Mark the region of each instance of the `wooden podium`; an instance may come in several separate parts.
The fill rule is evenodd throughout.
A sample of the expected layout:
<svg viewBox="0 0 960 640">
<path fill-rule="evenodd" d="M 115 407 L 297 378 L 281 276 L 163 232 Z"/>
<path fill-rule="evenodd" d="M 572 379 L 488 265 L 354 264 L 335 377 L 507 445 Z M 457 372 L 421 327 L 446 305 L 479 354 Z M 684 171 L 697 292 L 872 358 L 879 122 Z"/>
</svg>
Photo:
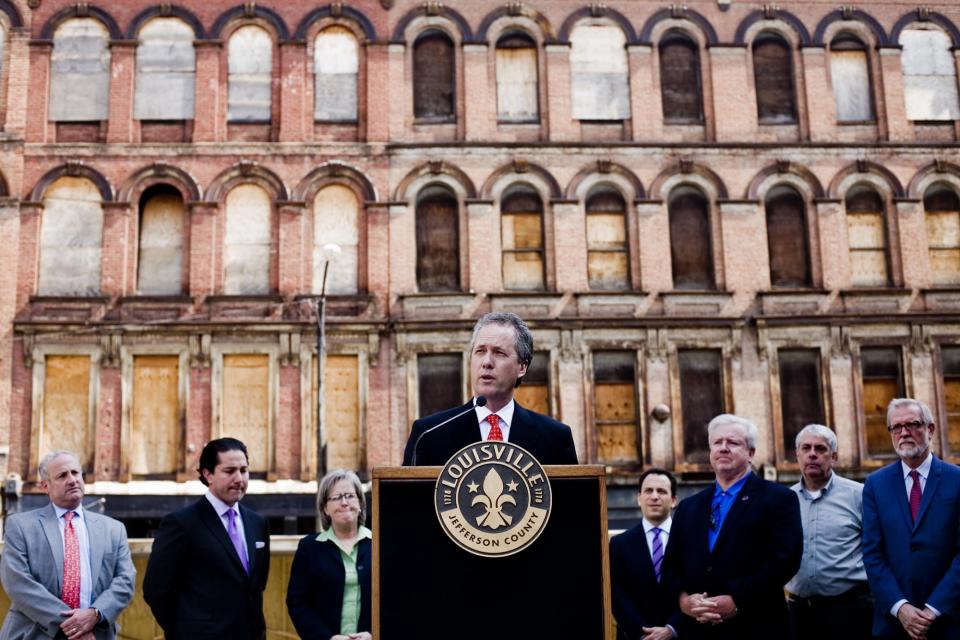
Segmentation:
<svg viewBox="0 0 960 640">
<path fill-rule="evenodd" d="M 528 640 L 574 638 L 589 640 L 613 640 L 608 552 L 604 467 L 598 465 L 544 466 L 553 493 L 551 514 L 543 532 L 528 548 L 507 557 L 486 557 L 472 554 L 456 545 L 442 529 L 434 507 L 435 483 L 441 467 L 378 468 L 373 470 L 372 505 L 373 551 L 373 637 L 377 640 Z"/>
</svg>

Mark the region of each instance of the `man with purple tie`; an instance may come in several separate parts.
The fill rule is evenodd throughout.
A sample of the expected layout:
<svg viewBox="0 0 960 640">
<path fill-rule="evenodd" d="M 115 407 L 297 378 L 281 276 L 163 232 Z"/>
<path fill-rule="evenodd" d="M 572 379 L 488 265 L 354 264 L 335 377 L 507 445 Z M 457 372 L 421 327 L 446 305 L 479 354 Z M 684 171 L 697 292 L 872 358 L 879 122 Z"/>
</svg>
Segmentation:
<svg viewBox="0 0 960 640">
<path fill-rule="evenodd" d="M 192 505 L 169 515 L 162 522 L 153 545 L 143 585 L 144 598 L 164 632 L 167 640 L 212 640 L 226 638 L 246 640 L 262 640 L 265 635 L 265 623 L 262 610 L 262 596 L 269 570 L 269 535 L 266 520 L 240 504 L 248 486 L 249 468 L 246 446 L 240 441 L 232 438 L 222 438 L 209 442 L 202 451 L 199 463 L 200 478 L 209 491 Z"/>
<path fill-rule="evenodd" d="M 887 412 L 887 427 L 899 460 L 871 474 L 866 481 L 863 493 L 863 559 L 875 603 L 873 622 L 873 637 L 923 639 L 960 638 L 960 491 L 960 468 L 939 459 L 931 451 L 935 428 L 931 410 L 922 402 L 908 397 L 891 400 Z"/>
</svg>

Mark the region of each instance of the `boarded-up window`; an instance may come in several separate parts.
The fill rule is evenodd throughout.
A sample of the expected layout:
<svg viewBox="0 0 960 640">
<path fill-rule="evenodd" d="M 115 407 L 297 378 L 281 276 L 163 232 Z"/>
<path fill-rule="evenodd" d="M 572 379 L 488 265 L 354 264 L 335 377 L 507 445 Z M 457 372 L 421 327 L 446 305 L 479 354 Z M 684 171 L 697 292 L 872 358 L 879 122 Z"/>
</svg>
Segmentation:
<svg viewBox="0 0 960 640">
<path fill-rule="evenodd" d="M 417 206 L 416 219 L 417 265 L 417 281 L 419 290 L 425 292 L 458 291 L 460 287 L 458 205 L 453 193 L 441 187 L 432 187 L 425 190 L 421 195 Z"/>
<path fill-rule="evenodd" d="M 590 289 L 605 290 L 625 290 L 630 288 L 629 267 L 629 257 L 627 239 L 626 204 L 620 193 L 610 188 L 600 187 L 591 192 L 586 201 L 586 224 L 588 281 Z"/>
<path fill-rule="evenodd" d="M 504 288 L 510 290 L 542 290 L 544 285 L 543 222 L 542 202 L 538 194 L 530 188 L 522 187 L 510 191 L 504 198 L 501 207 L 503 278 Z"/>
<path fill-rule="evenodd" d="M 942 346 L 941 351 L 941 361 L 943 378 L 944 400 L 944 407 L 946 422 L 944 429 L 946 433 L 948 451 L 955 455 L 960 453 L 960 347 L 954 346 Z"/>
<path fill-rule="evenodd" d="M 414 91 L 414 114 L 416 118 L 431 121 L 452 121 L 455 116 L 455 58 L 453 44 L 447 36 L 439 31 L 431 30 L 422 35 L 415 43 L 413 55 Z"/>
<path fill-rule="evenodd" d="M 271 201 L 265 190 L 256 185 L 244 184 L 232 189 L 226 197 L 225 263 L 224 292 L 229 295 L 251 295 L 270 293 Z"/>
<path fill-rule="evenodd" d="M 46 356 L 43 395 L 43 427 L 38 444 L 38 452 L 41 456 L 52 450 L 66 449 L 76 453 L 85 470 L 89 471 L 93 455 L 89 430 L 91 426 L 91 398 L 90 357 L 86 355 Z"/>
<path fill-rule="evenodd" d="M 146 355 L 133 357 L 133 380 L 130 442 L 127 451 L 129 458 L 130 472 L 133 476 L 152 477 L 175 474 L 178 468 L 181 434 L 181 414 L 179 396 L 179 358 L 175 355 Z"/>
<path fill-rule="evenodd" d="M 550 386 L 549 382 L 550 356 L 549 352 L 536 352 L 523 378 L 522 385 L 516 389 L 514 397 L 517 403 L 526 408 L 545 415 L 552 415 L 550 399 Z"/>
<path fill-rule="evenodd" d="M 932 25 L 915 25 L 901 32 L 899 43 L 903 46 L 901 59 L 907 119 L 917 121 L 946 121 L 960 119 L 955 61 L 949 36 Z"/>
<path fill-rule="evenodd" d="M 627 464 L 639 462 L 641 449 L 640 432 L 637 408 L 637 400 L 635 352 L 599 351 L 593 354 L 595 408 L 595 436 L 597 448 L 597 462 L 603 464 Z"/>
<path fill-rule="evenodd" d="M 498 39 L 496 50 L 496 71 L 498 120 L 505 122 L 536 122 L 539 118 L 537 51 L 535 42 L 525 34 L 513 32 Z"/>
<path fill-rule="evenodd" d="M 571 46 L 570 58 L 572 105 L 573 118 L 583 120 L 622 120 L 630 118 L 630 108 L 628 70 L 625 35 L 618 27 L 602 24 L 581 23 L 573 29 L 570 36 Z"/>
<path fill-rule="evenodd" d="M 666 35 L 659 45 L 659 54 L 661 93 L 664 122 L 673 123 L 698 123 L 703 121 L 699 52 L 697 45 L 682 33 L 672 32 Z"/>
<path fill-rule="evenodd" d="M 181 195 L 175 189 L 161 187 L 147 191 L 141 200 L 140 229 L 140 238 L 138 260 L 138 293 L 146 295 L 172 295 L 181 293 L 183 289 L 184 226 L 185 210 Z"/>
<path fill-rule="evenodd" d="M 323 408 L 324 414 L 324 432 L 326 443 L 326 462 L 329 469 L 340 468 L 357 470 L 362 468 L 360 437 L 359 380 L 359 361 L 356 355 L 339 355 L 327 354 L 325 359 Z M 316 374 L 316 356 L 314 356 L 311 376 L 312 386 L 311 397 L 315 403 L 317 397 Z M 309 423 L 314 434 L 316 429 L 315 411 L 311 410 Z"/>
<path fill-rule="evenodd" d="M 855 187 L 848 195 L 846 199 L 851 276 L 852 284 L 856 286 L 885 286 L 889 284 L 889 278 L 886 233 L 883 202 L 877 191 L 864 187 Z"/>
<path fill-rule="evenodd" d="M 259 27 L 245 26 L 237 30 L 231 35 L 228 45 L 228 122 L 269 122 L 271 118 L 271 89 L 273 43 L 268 33 Z"/>
<path fill-rule="evenodd" d="M 810 285 L 811 281 L 805 217 L 805 204 L 803 198 L 794 189 L 781 187 L 771 191 L 765 202 L 771 285 L 775 287 L 805 287 Z"/>
<path fill-rule="evenodd" d="M 701 192 L 688 188 L 680 188 L 671 194 L 668 207 L 669 215 L 671 258 L 674 289 L 696 289 L 709 290 L 715 287 L 709 214 L 707 201 Z"/>
<path fill-rule="evenodd" d="M 683 430 L 683 461 L 689 464 L 707 463 L 709 459 L 709 440 L 707 432 L 707 425 L 711 419 L 725 411 L 721 351 L 712 349 L 680 349 L 678 355 L 679 376 Z"/>
<path fill-rule="evenodd" d="M 926 191 L 924 198 L 925 217 L 932 277 L 934 285 L 955 285 L 960 283 L 960 200 L 953 189 L 944 185 L 935 185 Z"/>
<path fill-rule="evenodd" d="M 108 119 L 108 104 L 110 80 L 110 52 L 108 46 L 108 32 L 100 22 L 91 18 L 77 18 L 66 21 L 58 27 L 54 34 L 50 66 L 50 86 L 49 117 L 50 121 L 69 122 L 99 121 Z"/>
<path fill-rule="evenodd" d="M 900 349 L 883 347 L 861 348 L 860 354 L 863 389 L 863 408 L 866 446 L 868 456 L 892 457 L 894 453 L 887 427 L 887 406 L 893 398 L 904 397 L 904 388 Z"/>
<path fill-rule="evenodd" d="M 359 65 L 358 44 L 354 35 L 344 27 L 332 26 L 321 32 L 315 40 L 314 55 L 315 85 L 315 120 L 323 122 L 356 122 L 358 110 L 358 71 Z"/>
<path fill-rule="evenodd" d="M 418 356 L 418 386 L 419 412 L 422 417 L 463 404 L 462 355 L 458 354 L 422 354 Z"/>
<path fill-rule="evenodd" d="M 359 203 L 353 191 L 343 185 L 332 185 L 319 190 L 314 202 L 313 283 L 313 293 L 320 293 L 323 283 L 323 274 L 325 265 L 329 259 L 326 289 L 327 293 L 337 295 L 349 295 L 358 293 L 359 217 Z M 337 244 L 340 248 L 340 254 L 335 256 L 328 255 L 324 248 L 327 244 Z"/>
<path fill-rule="evenodd" d="M 43 202 L 44 208 L 41 225 L 40 260 L 38 291 L 39 295 L 87 296 L 99 294 L 101 283 L 101 252 L 103 228 L 103 216 L 100 192 L 92 182 L 86 178 L 64 177 L 58 179 L 46 190 Z"/>
<path fill-rule="evenodd" d="M 796 101 L 791 48 L 777 35 L 766 33 L 761 35 L 753 42 L 753 53 L 754 75 L 759 120 L 761 124 L 779 124 L 796 122 Z"/>
<path fill-rule="evenodd" d="M 225 354 L 223 358 L 223 380 L 221 410 L 221 435 L 237 438 L 247 446 L 251 473 L 264 473 L 269 470 L 272 439 L 270 435 L 270 403 L 269 356 L 260 354 Z"/>
<path fill-rule="evenodd" d="M 148 120 L 185 120 L 194 118 L 195 70 L 194 32 L 190 26 L 177 18 L 158 18 L 148 22 L 140 32 L 136 61 L 137 68 L 134 118 Z"/>
<path fill-rule="evenodd" d="M 837 122 L 865 122 L 874 120 L 871 79 L 866 48 L 860 40 L 848 34 L 842 34 L 833 40 L 830 46 L 830 70 L 835 102 Z"/>
<path fill-rule="evenodd" d="M 796 436 L 802 428 L 811 423 L 822 424 L 826 422 L 821 379 L 821 368 L 820 353 L 817 349 L 780 349 L 778 355 L 781 414 L 783 436 L 783 449 L 788 460 L 796 462 L 795 444 Z"/>
</svg>

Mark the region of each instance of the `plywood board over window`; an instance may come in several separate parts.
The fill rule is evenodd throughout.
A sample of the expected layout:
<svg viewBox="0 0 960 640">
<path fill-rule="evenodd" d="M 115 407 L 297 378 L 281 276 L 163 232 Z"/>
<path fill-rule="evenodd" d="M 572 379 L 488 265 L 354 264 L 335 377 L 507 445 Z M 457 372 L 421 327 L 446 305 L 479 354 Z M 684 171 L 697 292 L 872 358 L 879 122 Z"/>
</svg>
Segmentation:
<svg viewBox="0 0 960 640">
<path fill-rule="evenodd" d="M 886 286 L 890 282 L 888 263 L 886 231 L 883 200 L 877 192 L 865 187 L 858 187 L 850 191 L 846 200 L 851 278 L 853 286 Z"/>
<path fill-rule="evenodd" d="M 864 425 L 863 439 L 868 457 L 894 457 L 890 436 L 887 429 L 886 407 L 893 398 L 904 397 L 904 381 L 903 377 L 901 351 L 899 347 L 865 347 L 860 349 L 860 361 L 862 381 L 862 394 Z"/>
<path fill-rule="evenodd" d="M 89 355 L 47 355 L 45 361 L 42 408 L 42 424 L 37 445 L 38 460 L 50 451 L 61 449 L 70 450 L 77 454 L 83 466 L 88 469 L 93 457 L 91 430 L 93 424 L 91 414 L 91 360 Z"/>
<path fill-rule="evenodd" d="M 315 41 L 314 54 L 315 86 L 315 120 L 319 122 L 356 122 L 358 110 L 358 73 L 359 65 L 358 44 L 356 38 L 348 29 L 338 26 L 332 26 L 319 33 Z"/>
<path fill-rule="evenodd" d="M 672 32 L 665 35 L 659 46 L 661 96 L 664 121 L 668 123 L 699 123 L 703 121 L 699 52 L 697 45 L 685 35 L 677 32 Z"/>
<path fill-rule="evenodd" d="M 816 349 L 780 349 L 777 354 L 778 360 L 783 452 L 787 461 L 796 462 L 795 444 L 797 435 L 808 423 L 822 424 L 826 422 L 821 372 L 820 352 Z"/>
<path fill-rule="evenodd" d="M 245 183 L 236 187 L 229 192 L 226 200 L 225 259 L 224 293 L 235 295 L 251 295 L 270 293 L 271 228 L 272 208 L 269 195 L 260 186 Z"/>
<path fill-rule="evenodd" d="M 529 189 L 523 188 L 507 193 L 501 205 L 501 211 L 503 278 L 504 288 L 510 290 L 542 290 L 544 286 L 543 231 L 543 208 L 539 195 Z"/>
<path fill-rule="evenodd" d="M 328 262 L 326 292 L 332 295 L 349 295 L 358 293 L 359 223 L 359 202 L 353 191 L 343 185 L 331 185 L 319 191 L 314 202 L 313 281 L 313 293 L 320 293 L 323 285 L 323 271 Z M 334 244 L 340 248 L 340 253 L 336 255 L 328 255 L 325 245 Z"/>
<path fill-rule="evenodd" d="M 61 24 L 54 33 L 50 67 L 49 120 L 59 122 L 80 122 L 99 121 L 108 119 L 110 76 L 110 51 L 108 47 L 109 33 L 100 22 L 91 18 L 73 18 Z"/>
<path fill-rule="evenodd" d="M 960 346 L 952 345 L 943 345 L 940 351 L 940 356 L 943 380 L 943 402 L 945 422 L 942 429 L 946 436 L 946 451 L 954 457 L 960 455 Z"/>
<path fill-rule="evenodd" d="M 180 193 L 171 188 L 161 188 L 147 193 L 141 200 L 140 233 L 140 242 L 138 256 L 138 293 L 146 295 L 174 295 L 183 292 L 184 277 L 183 268 L 184 222 L 186 215 L 184 204 Z"/>
<path fill-rule="evenodd" d="M 586 201 L 586 225 L 588 282 L 591 289 L 604 290 L 626 290 L 630 288 L 626 204 L 620 193 L 608 187 L 601 187 L 591 192 Z"/>
<path fill-rule="evenodd" d="M 455 116 L 455 58 L 453 44 L 449 38 L 440 31 L 431 30 L 424 33 L 415 43 L 413 53 L 414 97 L 414 116 L 418 119 L 443 122 L 453 120 Z"/>
<path fill-rule="evenodd" d="M 713 417 L 725 412 L 725 397 L 722 370 L 722 355 L 719 349 L 681 349 L 677 352 L 682 420 L 682 459 L 685 464 L 706 464 L 709 460 L 709 441 L 706 426 Z"/>
<path fill-rule="evenodd" d="M 641 443 L 637 399 L 636 353 L 630 351 L 598 351 L 593 353 L 595 434 L 598 463 L 623 465 L 638 464 L 641 459 Z"/>
<path fill-rule="evenodd" d="M 87 178 L 61 177 L 45 191 L 41 227 L 38 293 L 42 295 L 77 296 L 99 295 L 101 284 L 101 252 L 103 229 L 102 197 L 96 186 Z"/>
<path fill-rule="evenodd" d="M 764 33 L 757 37 L 753 45 L 754 78 L 759 120 L 761 124 L 790 124 L 796 122 L 797 114 L 792 55 L 791 49 L 779 35 Z"/>
<path fill-rule="evenodd" d="M 715 287 L 709 212 L 707 201 L 700 191 L 689 188 L 681 188 L 671 193 L 669 201 L 669 217 L 670 239 L 673 285 L 675 289 L 709 290 Z"/>
<path fill-rule="evenodd" d="M 447 409 L 461 405 L 463 401 L 463 389 L 462 368 L 463 358 L 461 354 L 420 354 L 417 358 L 417 368 L 419 416 L 426 416 Z"/>
<path fill-rule="evenodd" d="M 195 76 L 196 66 L 193 28 L 177 18 L 156 18 L 147 23 L 140 31 L 136 57 L 137 66 L 134 117 L 143 120 L 188 120 L 194 117 Z"/>
<path fill-rule="evenodd" d="M 591 23 L 586 21 L 575 26 L 570 36 L 571 46 L 570 59 L 573 118 L 581 120 L 618 121 L 630 118 L 630 106 L 626 38 L 622 30 L 612 25 Z"/>
<path fill-rule="evenodd" d="M 805 210 L 805 202 L 795 190 L 782 187 L 771 191 L 765 202 L 771 285 L 775 287 L 803 287 L 810 286 L 811 282 Z"/>
<path fill-rule="evenodd" d="M 925 221 L 926 225 L 932 279 L 934 284 L 939 286 L 960 284 L 960 199 L 952 188 L 945 185 L 933 185 L 924 196 Z"/>
<path fill-rule="evenodd" d="M 459 227 L 458 204 L 452 193 L 443 188 L 433 187 L 427 189 L 421 196 L 417 205 L 416 219 L 417 269 L 417 281 L 419 290 L 423 292 L 435 292 L 456 291 L 460 290 L 459 239 Z"/>
<path fill-rule="evenodd" d="M 224 354 L 223 359 L 223 369 L 221 397 L 221 428 L 220 435 L 238 438 L 247 445 L 251 473 L 265 473 L 270 471 L 272 446 L 271 423 L 271 404 L 269 356 L 264 354 Z"/>
<path fill-rule="evenodd" d="M 361 434 L 360 426 L 361 420 L 359 390 L 359 358 L 355 355 L 327 354 L 325 361 L 323 406 L 324 416 L 323 426 L 326 445 L 326 463 L 328 469 L 344 468 L 357 471 L 363 468 Z M 311 375 L 312 389 L 311 397 L 315 402 L 317 395 L 316 357 L 314 355 Z M 309 426 L 315 431 L 316 427 L 316 410 L 310 412 Z"/>
<path fill-rule="evenodd" d="M 859 39 L 847 34 L 841 34 L 830 44 L 830 70 L 835 102 L 837 122 L 848 123 L 874 121 L 874 116 L 870 74 L 866 47 Z"/>
<path fill-rule="evenodd" d="M 271 85 L 273 44 L 268 32 L 256 26 L 244 26 L 233 33 L 228 41 L 228 122 L 269 122 L 271 118 L 272 90 Z"/>
<path fill-rule="evenodd" d="M 141 355 L 133 357 L 132 403 L 130 440 L 127 452 L 131 475 L 147 478 L 173 476 L 180 469 L 180 459 L 182 424 L 183 417 L 179 392 L 180 378 L 179 355 Z"/>
<path fill-rule="evenodd" d="M 902 46 L 901 64 L 903 69 L 904 95 L 906 103 L 907 119 L 915 121 L 948 121 L 960 119 L 960 101 L 958 93 L 955 62 L 950 37 L 933 25 L 916 24 L 902 31 L 899 42 Z"/>
<path fill-rule="evenodd" d="M 502 122 L 537 122 L 539 118 L 538 75 L 536 43 L 527 35 L 517 32 L 511 32 L 498 39 L 496 50 L 497 107 L 498 120 Z"/>
<path fill-rule="evenodd" d="M 526 408 L 545 415 L 554 415 L 551 411 L 549 378 L 550 356 L 549 352 L 536 352 L 528 368 L 521 385 L 515 391 L 514 399 L 517 403 Z"/>
</svg>

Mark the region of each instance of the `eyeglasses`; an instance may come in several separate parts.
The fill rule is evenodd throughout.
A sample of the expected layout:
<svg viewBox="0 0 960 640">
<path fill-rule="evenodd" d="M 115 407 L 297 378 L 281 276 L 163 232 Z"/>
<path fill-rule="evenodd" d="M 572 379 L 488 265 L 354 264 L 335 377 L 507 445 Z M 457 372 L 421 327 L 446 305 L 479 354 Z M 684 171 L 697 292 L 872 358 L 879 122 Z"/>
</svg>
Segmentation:
<svg viewBox="0 0 960 640">
<path fill-rule="evenodd" d="M 337 495 L 329 497 L 325 500 L 328 502 L 339 502 L 345 500 L 348 502 L 352 502 L 357 499 L 356 494 L 352 493 L 342 493 Z"/>
<path fill-rule="evenodd" d="M 919 432 L 922 428 L 926 426 L 924 422 L 917 420 L 890 425 L 887 427 L 889 432 L 897 435 L 906 429 L 914 433 Z"/>
</svg>

